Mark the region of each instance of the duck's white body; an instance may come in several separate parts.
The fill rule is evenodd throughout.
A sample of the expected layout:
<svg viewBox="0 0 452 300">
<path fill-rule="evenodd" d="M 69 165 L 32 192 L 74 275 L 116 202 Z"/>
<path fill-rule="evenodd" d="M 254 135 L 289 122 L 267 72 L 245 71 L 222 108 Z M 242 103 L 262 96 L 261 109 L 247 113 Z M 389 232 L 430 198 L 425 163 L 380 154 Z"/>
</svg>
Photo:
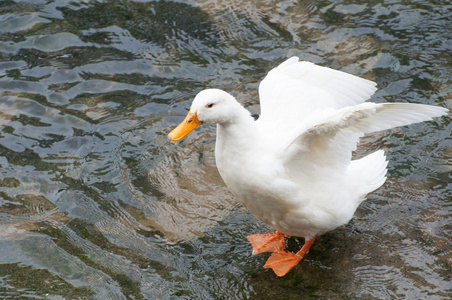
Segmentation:
<svg viewBox="0 0 452 300">
<path fill-rule="evenodd" d="M 243 108 L 243 115 L 233 123 L 219 124 L 217 128 L 217 138 L 215 150 L 216 163 L 220 174 L 226 184 L 240 202 L 258 219 L 286 235 L 303 237 L 307 239 L 326 232 L 346 223 L 351 219 L 358 206 L 368 193 L 384 184 L 387 164 L 383 151 L 378 151 L 362 159 L 340 163 L 341 157 L 322 157 L 326 151 L 340 152 L 345 151 L 350 152 L 354 149 L 335 148 L 340 145 L 333 145 L 328 149 L 324 143 L 312 142 L 304 145 L 272 143 L 258 122 L 254 121 L 247 111 Z"/>
<path fill-rule="evenodd" d="M 179 132 L 181 124 L 169 135 L 170 139 L 179 140 L 195 127 L 203 122 L 217 124 L 217 137 L 215 150 L 216 164 L 223 180 L 240 202 L 258 219 L 286 235 L 303 237 L 307 240 L 347 223 L 367 194 L 381 186 L 385 180 L 387 162 L 382 149 L 361 159 L 353 160 L 351 156 L 361 136 L 367 133 L 427 120 L 447 114 L 448 109 L 426 105 L 394 103 L 378 104 L 365 102 L 376 90 L 375 83 L 346 73 L 315 65 L 309 62 L 299 62 L 298 57 L 292 57 L 271 71 L 261 83 L 259 89 L 261 112 L 259 119 L 255 121 L 247 110 L 230 95 L 222 90 L 212 89 L 204 90 L 196 96 L 185 122 L 192 124 L 190 120 L 196 120 L 197 124 L 183 134 Z"/>
<path fill-rule="evenodd" d="M 384 181 L 386 163 L 383 155 L 374 156 L 373 161 L 367 161 L 376 165 L 377 169 L 370 169 L 366 171 L 378 173 L 373 181 L 378 181 L 378 186 L 368 178 L 360 177 L 356 172 L 338 169 L 332 169 L 324 176 L 320 174 L 302 174 L 297 178 L 292 177 L 290 172 L 279 156 L 268 152 L 270 145 L 265 145 L 257 138 L 252 147 L 240 147 L 241 138 L 232 137 L 233 129 L 219 126 L 216 147 L 216 161 L 219 172 L 225 183 L 240 202 L 258 219 L 286 235 L 303 237 L 309 239 L 316 235 L 324 233 L 348 222 L 365 195 L 381 185 Z M 357 189 L 359 185 L 367 186 L 367 190 Z M 244 135 L 247 130 L 239 132 Z M 355 179 L 359 179 L 359 184 L 356 183 Z"/>
</svg>

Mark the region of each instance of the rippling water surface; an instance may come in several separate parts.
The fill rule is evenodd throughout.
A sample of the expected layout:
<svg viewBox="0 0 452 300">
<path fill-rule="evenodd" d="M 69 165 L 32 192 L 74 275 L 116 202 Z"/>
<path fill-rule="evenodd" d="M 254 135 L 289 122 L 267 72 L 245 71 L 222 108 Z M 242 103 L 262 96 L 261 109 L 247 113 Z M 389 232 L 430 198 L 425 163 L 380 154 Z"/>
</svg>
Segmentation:
<svg viewBox="0 0 452 300">
<path fill-rule="evenodd" d="M 215 127 L 204 126 L 179 143 L 169 143 L 165 135 L 182 119 L 196 93 L 207 86 L 226 89 L 255 114 L 259 112 L 257 86 L 268 71 L 291 55 L 376 81 L 380 89 L 371 100 L 378 102 L 410 102 L 452 107 L 452 5 L 447 1 L 211 1 L 20 1 L 0 1 L 0 298 L 73 299 L 296 299 L 300 298 L 429 299 L 449 299 L 452 295 L 451 269 L 452 125 L 448 117 L 364 137 L 358 156 L 382 147 L 389 155 L 389 180 L 361 205 L 351 223 L 318 238 L 306 259 L 283 279 L 262 268 L 268 254 L 252 256 L 246 235 L 269 230 L 236 202 L 219 177 L 214 160 Z M 294 250 L 304 241 L 291 238 L 289 246 Z"/>
</svg>

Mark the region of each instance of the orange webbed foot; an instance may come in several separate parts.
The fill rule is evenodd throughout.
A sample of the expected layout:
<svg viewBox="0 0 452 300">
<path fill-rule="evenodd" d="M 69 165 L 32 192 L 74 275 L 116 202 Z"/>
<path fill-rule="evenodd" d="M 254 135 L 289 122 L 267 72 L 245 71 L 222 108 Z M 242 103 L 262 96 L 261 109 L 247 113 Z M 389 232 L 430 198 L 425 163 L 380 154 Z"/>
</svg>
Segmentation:
<svg viewBox="0 0 452 300">
<path fill-rule="evenodd" d="M 251 244 L 253 248 L 253 255 L 255 255 L 264 252 L 270 252 L 281 251 L 285 249 L 285 239 L 283 234 L 277 231 L 273 233 L 257 234 L 251 235 L 247 237 L 248 240 Z"/>
<path fill-rule="evenodd" d="M 277 251 L 272 254 L 264 266 L 264 268 L 270 268 L 274 271 L 277 276 L 281 277 L 285 275 L 295 266 L 299 263 L 302 257 L 297 255 L 290 252 L 282 251 Z"/>
<path fill-rule="evenodd" d="M 301 250 L 294 254 L 290 252 L 284 251 L 277 251 L 272 254 L 264 266 L 264 268 L 270 268 L 274 271 L 277 276 L 281 277 L 285 275 L 295 266 L 299 263 L 304 256 L 308 253 L 310 248 L 315 241 L 316 235 L 308 241 L 306 241 Z"/>
</svg>

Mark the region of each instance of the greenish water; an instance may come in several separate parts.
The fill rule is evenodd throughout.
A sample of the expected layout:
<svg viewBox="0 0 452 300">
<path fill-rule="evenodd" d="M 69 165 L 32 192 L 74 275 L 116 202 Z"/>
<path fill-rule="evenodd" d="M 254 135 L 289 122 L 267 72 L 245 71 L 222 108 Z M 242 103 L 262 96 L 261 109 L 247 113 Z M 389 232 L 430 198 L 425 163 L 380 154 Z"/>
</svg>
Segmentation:
<svg viewBox="0 0 452 300">
<path fill-rule="evenodd" d="M 268 254 L 252 256 L 246 235 L 271 229 L 259 222 L 233 199 L 216 171 L 213 155 L 215 134 L 214 127 L 204 126 L 179 143 L 169 143 L 165 135 L 182 120 L 195 94 L 207 86 L 231 91 L 252 113 L 259 113 L 257 85 L 269 70 L 291 55 L 376 81 L 380 89 L 372 99 L 376 102 L 410 102 L 452 107 L 452 5 L 447 1 L 143 1 L 0 1 L 0 298 L 69 299 L 410 299 L 449 299 L 452 295 L 452 210 L 452 125 L 448 117 L 364 137 L 358 156 L 382 147 L 389 157 L 388 183 L 368 197 L 349 224 L 318 238 L 305 260 L 284 278 L 277 278 L 272 271 L 262 269 Z M 304 241 L 291 238 L 289 247 L 295 250 Z"/>
</svg>

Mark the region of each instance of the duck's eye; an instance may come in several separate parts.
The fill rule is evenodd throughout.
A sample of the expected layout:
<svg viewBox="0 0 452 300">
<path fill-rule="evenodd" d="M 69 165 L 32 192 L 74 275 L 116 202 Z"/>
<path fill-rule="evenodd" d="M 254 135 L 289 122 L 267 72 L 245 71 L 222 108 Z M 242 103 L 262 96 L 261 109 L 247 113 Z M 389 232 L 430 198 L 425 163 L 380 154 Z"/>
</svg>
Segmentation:
<svg viewBox="0 0 452 300">
<path fill-rule="evenodd" d="M 208 104 L 206 106 L 207 108 L 211 108 L 215 105 L 212 103 Z"/>
</svg>

